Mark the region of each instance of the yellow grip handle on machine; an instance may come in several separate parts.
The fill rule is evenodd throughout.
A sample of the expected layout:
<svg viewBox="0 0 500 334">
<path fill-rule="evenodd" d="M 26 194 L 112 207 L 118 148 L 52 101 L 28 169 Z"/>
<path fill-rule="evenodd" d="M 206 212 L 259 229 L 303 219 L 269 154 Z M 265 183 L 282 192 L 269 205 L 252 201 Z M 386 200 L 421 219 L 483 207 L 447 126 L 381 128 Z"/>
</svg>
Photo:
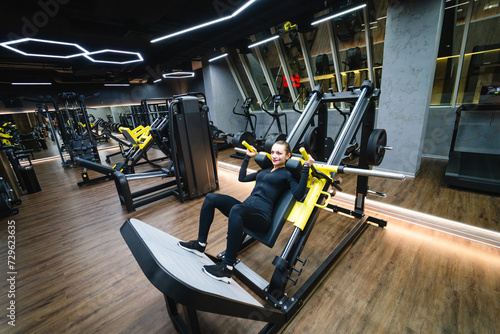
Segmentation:
<svg viewBox="0 0 500 334">
<path fill-rule="evenodd" d="M 253 153 L 254 152 L 255 152 L 254 148 L 245 141 L 242 142 L 243 146 L 244 146 L 250 151 Z"/>
</svg>

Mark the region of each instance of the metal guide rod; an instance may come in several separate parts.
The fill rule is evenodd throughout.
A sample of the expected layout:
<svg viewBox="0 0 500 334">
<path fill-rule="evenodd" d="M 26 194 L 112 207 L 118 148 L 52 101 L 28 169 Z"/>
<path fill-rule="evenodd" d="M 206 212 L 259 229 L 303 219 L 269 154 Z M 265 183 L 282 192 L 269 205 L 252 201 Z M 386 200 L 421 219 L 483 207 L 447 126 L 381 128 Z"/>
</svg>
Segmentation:
<svg viewBox="0 0 500 334">
<path fill-rule="evenodd" d="M 328 165 L 335 165 L 340 164 L 341 161 L 349 143 L 352 138 L 361 119 L 363 115 L 361 108 L 362 103 L 366 96 L 370 87 L 367 85 L 363 85 L 360 90 L 359 96 L 349 117 L 342 130 L 338 137 L 338 141 L 336 142 L 331 154 L 327 162 Z"/>
<path fill-rule="evenodd" d="M 304 132 L 305 128 L 309 126 L 309 123 L 315 112 L 318 106 L 321 102 L 321 89 L 318 85 L 313 92 L 308 104 L 307 104 L 300 117 L 295 124 L 293 128 L 289 134 L 286 140 L 289 144 L 292 149 L 297 145 L 303 132 Z"/>
<path fill-rule="evenodd" d="M 292 247 L 295 242 L 295 240 L 299 234 L 301 230 L 297 227 L 295 227 L 289 240 L 282 253 L 280 257 L 284 259 L 286 259 Z"/>
</svg>

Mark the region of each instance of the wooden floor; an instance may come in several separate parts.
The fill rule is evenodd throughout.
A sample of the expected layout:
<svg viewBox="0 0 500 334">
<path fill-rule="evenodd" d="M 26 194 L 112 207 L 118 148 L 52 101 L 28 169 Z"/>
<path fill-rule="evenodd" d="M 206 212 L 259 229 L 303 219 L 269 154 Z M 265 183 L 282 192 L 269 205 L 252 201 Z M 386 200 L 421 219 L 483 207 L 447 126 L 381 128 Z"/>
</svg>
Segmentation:
<svg viewBox="0 0 500 334">
<path fill-rule="evenodd" d="M 1 270 L 7 274 L 7 222 L 14 220 L 16 228 L 16 282 L 15 287 L 16 327 L 9 326 L 6 315 L 8 284 L 4 278 L 0 282 L 1 300 L 0 333 L 175 333 L 166 311 L 163 296 L 145 277 L 118 231 L 125 219 L 134 217 L 182 239 L 193 239 L 197 233 L 197 219 L 203 199 L 196 199 L 183 204 L 172 198 L 159 201 L 128 215 L 119 203 L 114 185 L 106 182 L 86 187 L 77 187 L 81 169 L 62 169 L 59 159 L 34 165 L 43 192 L 24 196 L 19 215 L 3 218 L 0 224 Z M 390 218 L 387 228 L 370 227 L 322 282 L 294 319 L 283 329 L 283 333 L 497 333 L 500 326 L 500 250 Z M 439 179 L 426 166 L 440 165 L 440 161 L 426 160 L 418 177 L 396 185 L 385 181 L 373 181 L 373 189 L 387 192 L 389 197 L 383 201 L 432 214 L 499 230 L 499 197 L 447 189 L 433 180 Z M 351 219 L 323 211 L 302 255 L 308 260 L 298 284 L 303 283 L 315 268 L 328 254 L 354 223 Z M 241 259 L 263 277 L 269 279 L 273 269 L 272 258 L 280 252 L 291 230 L 287 225 L 273 250 L 259 244 L 240 254 Z M 201 313 L 200 321 L 205 333 L 257 333 L 264 323 Z M 236 173 L 219 168 L 220 192 L 244 199 L 251 190 L 251 185 L 237 183 Z M 215 255 L 225 248 L 226 219 L 218 213 L 214 221 L 207 251 Z M 353 181 L 346 178 L 343 186 L 347 192 L 354 192 Z M 155 179 L 132 184 L 132 190 L 154 183 Z M 219 161 L 232 162 L 225 151 L 220 153 Z M 289 295 L 299 287 L 289 286 Z"/>
</svg>

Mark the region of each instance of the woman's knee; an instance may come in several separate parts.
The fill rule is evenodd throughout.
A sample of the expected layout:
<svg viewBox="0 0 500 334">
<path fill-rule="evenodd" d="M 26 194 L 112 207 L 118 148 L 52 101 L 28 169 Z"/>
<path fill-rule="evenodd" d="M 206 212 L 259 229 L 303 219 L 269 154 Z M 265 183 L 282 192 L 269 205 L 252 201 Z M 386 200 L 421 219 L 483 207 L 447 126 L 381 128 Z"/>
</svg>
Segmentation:
<svg viewBox="0 0 500 334">
<path fill-rule="evenodd" d="M 243 214 L 243 205 L 239 204 L 237 204 L 232 207 L 229 213 L 229 217 L 228 215 L 229 220 L 240 219 L 242 218 Z"/>
<path fill-rule="evenodd" d="M 212 193 L 208 193 L 205 197 L 203 204 L 204 207 L 209 206 L 214 207 L 217 201 L 217 195 L 220 195 L 218 194 Z"/>
</svg>

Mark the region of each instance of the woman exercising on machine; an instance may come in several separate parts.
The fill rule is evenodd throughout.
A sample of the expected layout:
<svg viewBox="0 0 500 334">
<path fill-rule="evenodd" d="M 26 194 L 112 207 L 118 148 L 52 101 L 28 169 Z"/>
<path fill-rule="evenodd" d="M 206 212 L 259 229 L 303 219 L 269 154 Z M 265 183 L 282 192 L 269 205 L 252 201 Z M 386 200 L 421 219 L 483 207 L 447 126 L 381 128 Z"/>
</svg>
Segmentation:
<svg viewBox="0 0 500 334">
<path fill-rule="evenodd" d="M 278 141 L 272 146 L 271 157 L 273 164 L 273 168 L 263 169 L 247 175 L 247 169 L 250 158 L 256 155 L 255 147 L 252 152 L 248 148 L 239 173 L 239 182 L 246 182 L 257 181 L 250 196 L 243 202 L 227 195 L 212 193 L 207 194 L 202 206 L 200 214 L 198 239 L 187 242 L 179 242 L 178 245 L 183 249 L 202 256 L 206 248 L 209 229 L 214 219 L 215 207 L 228 218 L 228 228 L 226 252 L 223 261 L 213 265 L 205 265 L 202 270 L 209 276 L 215 279 L 230 283 L 233 268 L 240 245 L 244 227 L 254 231 L 264 232 L 269 228 L 274 207 L 276 203 L 284 192 L 291 188 L 293 196 L 298 200 L 302 199 L 305 193 L 310 166 L 315 162 L 311 157 L 303 166 L 301 178 L 299 183 L 285 167 L 287 160 L 292 156 L 289 144 L 284 141 Z"/>
</svg>

